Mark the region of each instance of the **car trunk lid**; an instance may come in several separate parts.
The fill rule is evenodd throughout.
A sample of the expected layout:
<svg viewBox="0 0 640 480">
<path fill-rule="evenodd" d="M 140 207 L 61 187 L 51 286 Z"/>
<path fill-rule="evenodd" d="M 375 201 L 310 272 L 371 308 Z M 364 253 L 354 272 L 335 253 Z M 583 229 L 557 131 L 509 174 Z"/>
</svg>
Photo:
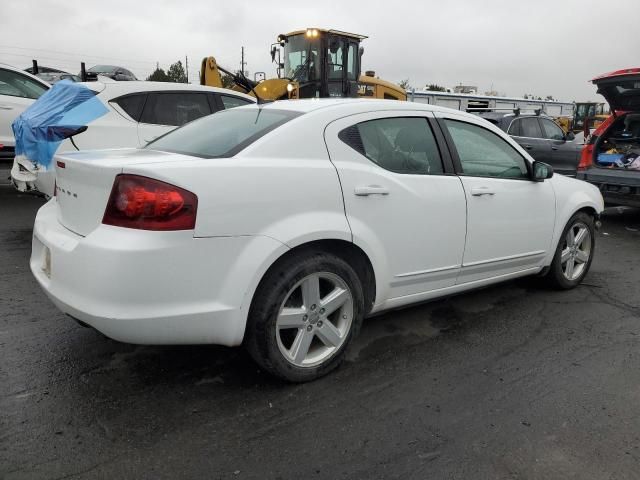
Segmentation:
<svg viewBox="0 0 640 480">
<path fill-rule="evenodd" d="M 601 94 L 607 101 L 611 107 L 616 113 L 621 112 L 627 112 L 640 111 L 640 68 L 632 68 L 608 73 L 592 79 L 592 81 L 597 87 L 597 93 Z"/>
<path fill-rule="evenodd" d="M 143 164 L 172 162 L 178 160 L 186 160 L 193 157 L 142 149 L 119 149 L 113 150 L 72 152 L 58 155 L 53 159 L 56 171 L 56 192 L 59 222 L 68 229 L 85 237 L 101 224 L 116 175 L 120 174 L 127 167 Z"/>
</svg>

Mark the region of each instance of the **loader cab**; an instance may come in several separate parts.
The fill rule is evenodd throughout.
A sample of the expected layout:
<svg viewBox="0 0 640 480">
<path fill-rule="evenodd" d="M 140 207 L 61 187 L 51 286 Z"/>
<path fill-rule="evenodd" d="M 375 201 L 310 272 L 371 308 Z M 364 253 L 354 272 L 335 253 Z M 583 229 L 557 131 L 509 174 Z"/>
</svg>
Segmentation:
<svg viewBox="0 0 640 480">
<path fill-rule="evenodd" d="M 586 128 L 595 128 L 601 124 L 608 115 L 605 110 L 605 103 L 589 102 L 576 102 L 573 125 L 573 130 L 576 132 L 582 131 Z"/>
<path fill-rule="evenodd" d="M 277 61 L 279 78 L 287 78 L 290 82 L 289 93 L 292 98 L 358 97 L 358 81 L 360 74 L 360 43 L 366 36 L 331 30 L 311 28 L 277 36 L 278 43 L 272 47 L 272 58 Z"/>
</svg>

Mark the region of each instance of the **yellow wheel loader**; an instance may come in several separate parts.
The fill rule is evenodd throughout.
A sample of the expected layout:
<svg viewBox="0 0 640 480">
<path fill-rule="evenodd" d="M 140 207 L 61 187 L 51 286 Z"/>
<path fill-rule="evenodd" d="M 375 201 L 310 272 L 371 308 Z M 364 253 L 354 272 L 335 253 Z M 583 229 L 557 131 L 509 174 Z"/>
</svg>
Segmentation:
<svg viewBox="0 0 640 480">
<path fill-rule="evenodd" d="M 406 100 L 406 91 L 397 85 L 375 77 L 375 73 L 367 71 L 365 75 L 361 75 L 361 59 L 363 50 L 359 45 L 365 36 L 334 30 L 311 28 L 279 35 L 271 48 L 272 61 L 277 65 L 278 77 L 257 82 L 247 78 L 241 73 L 233 73 L 219 66 L 213 57 L 203 58 L 200 74 L 200 84 L 218 87 L 223 87 L 221 72 L 232 77 L 234 84 L 232 89 L 251 94 L 263 100 L 340 97 L 358 97 Z"/>
</svg>

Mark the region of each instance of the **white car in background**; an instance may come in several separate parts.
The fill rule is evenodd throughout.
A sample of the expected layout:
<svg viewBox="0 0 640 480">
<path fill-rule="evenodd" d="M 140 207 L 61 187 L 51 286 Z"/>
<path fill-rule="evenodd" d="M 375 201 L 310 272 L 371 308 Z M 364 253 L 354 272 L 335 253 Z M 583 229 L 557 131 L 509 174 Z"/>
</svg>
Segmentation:
<svg viewBox="0 0 640 480">
<path fill-rule="evenodd" d="M 14 158 L 15 141 L 11 126 L 12 122 L 38 98 L 51 87 L 48 83 L 29 73 L 5 64 L 0 64 L 0 146 L 0 159 L 6 159 L 10 160 Z"/>
<path fill-rule="evenodd" d="M 83 83 L 90 89 L 97 92 L 96 96 L 108 108 L 108 113 L 88 124 L 87 130 L 69 139 L 64 140 L 57 149 L 59 153 L 81 150 L 129 147 L 140 147 L 175 128 L 198 118 L 226 109 L 255 102 L 255 98 L 245 94 L 225 89 L 189 84 L 138 81 L 118 82 L 100 76 L 100 81 Z M 12 182 L 19 191 L 38 191 L 49 197 L 53 196 L 55 180 L 53 169 L 44 170 L 29 158 L 21 156 L 15 158 L 11 174 Z"/>
<path fill-rule="evenodd" d="M 61 154 L 55 157 L 58 195 L 37 211 L 30 268 L 47 295 L 65 313 L 119 341 L 143 344 L 243 344 L 265 370 L 290 381 L 307 381 L 325 374 L 339 364 L 367 315 L 527 275 L 543 274 L 548 282 L 562 289 L 574 288 L 586 275 L 594 255 L 597 218 L 604 208 L 601 194 L 594 186 L 557 174 L 545 163 L 536 162 L 508 135 L 477 116 L 439 107 L 405 102 L 342 99 L 285 101 L 242 107 L 199 119 L 139 149 Z"/>
</svg>

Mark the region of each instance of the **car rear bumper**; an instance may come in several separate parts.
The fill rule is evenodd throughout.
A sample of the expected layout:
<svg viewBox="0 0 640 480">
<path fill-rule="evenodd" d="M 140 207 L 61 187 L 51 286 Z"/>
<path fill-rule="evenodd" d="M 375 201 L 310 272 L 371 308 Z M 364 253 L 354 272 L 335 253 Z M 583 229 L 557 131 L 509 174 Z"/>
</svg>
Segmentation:
<svg viewBox="0 0 640 480">
<path fill-rule="evenodd" d="M 586 170 L 579 171 L 576 178 L 586 181 L 598 187 L 605 201 L 605 205 L 614 206 L 618 205 L 623 206 L 640 207 L 640 171 L 636 171 L 620 169 L 592 167 Z"/>
<path fill-rule="evenodd" d="M 257 264 L 284 246 L 269 237 L 255 236 L 194 238 L 191 231 L 167 232 L 144 231 L 101 225 L 85 237 L 73 233 L 58 222 L 55 198 L 40 209 L 35 220 L 30 267 L 35 277 L 47 295 L 60 310 L 118 341 L 142 344 L 218 344 L 232 346 L 242 343 L 247 315 L 246 296 L 256 281 Z"/>
</svg>

